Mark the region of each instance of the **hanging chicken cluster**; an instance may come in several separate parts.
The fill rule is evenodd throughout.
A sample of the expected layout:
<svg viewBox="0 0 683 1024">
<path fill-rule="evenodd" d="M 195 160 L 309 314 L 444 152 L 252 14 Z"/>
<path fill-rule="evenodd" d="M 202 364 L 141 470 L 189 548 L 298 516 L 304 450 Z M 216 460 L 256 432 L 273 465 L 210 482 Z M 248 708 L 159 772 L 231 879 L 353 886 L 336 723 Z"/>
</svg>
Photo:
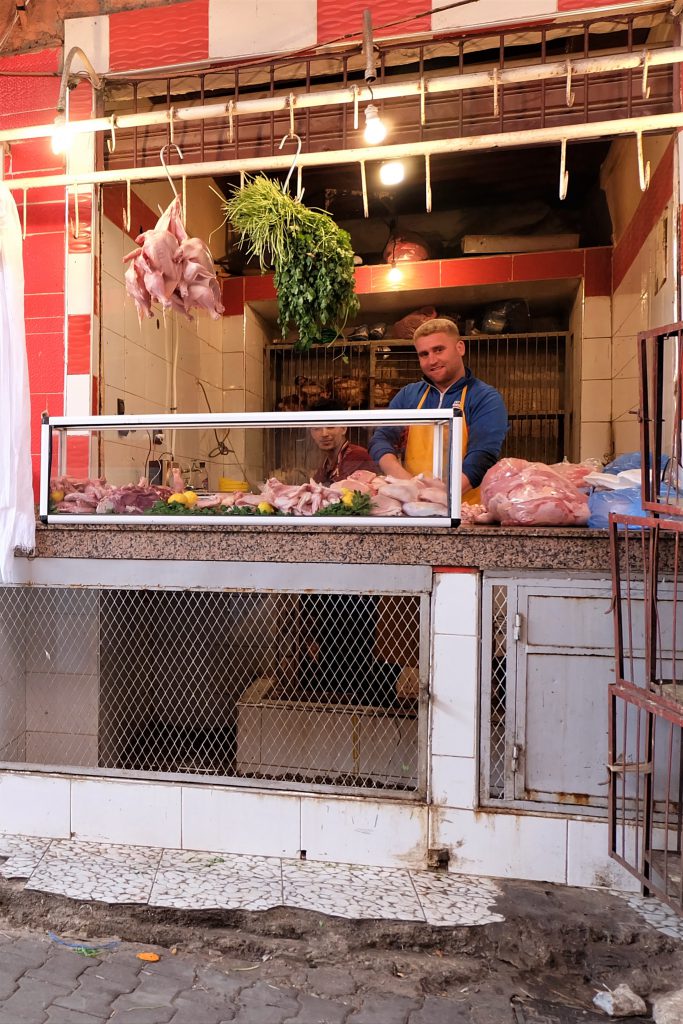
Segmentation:
<svg viewBox="0 0 683 1024">
<path fill-rule="evenodd" d="M 221 300 L 221 293 L 214 271 L 213 259 L 207 245 L 198 237 L 189 237 L 182 220 L 180 200 L 176 197 L 159 219 L 154 228 L 144 232 L 137 237 L 138 247 L 123 258 L 130 264 L 125 274 L 126 292 L 135 301 L 140 319 L 153 316 L 151 305 L 155 300 L 165 309 L 176 310 L 191 319 L 190 310 L 194 308 L 205 309 L 213 319 L 219 319 L 224 310 Z"/>
</svg>

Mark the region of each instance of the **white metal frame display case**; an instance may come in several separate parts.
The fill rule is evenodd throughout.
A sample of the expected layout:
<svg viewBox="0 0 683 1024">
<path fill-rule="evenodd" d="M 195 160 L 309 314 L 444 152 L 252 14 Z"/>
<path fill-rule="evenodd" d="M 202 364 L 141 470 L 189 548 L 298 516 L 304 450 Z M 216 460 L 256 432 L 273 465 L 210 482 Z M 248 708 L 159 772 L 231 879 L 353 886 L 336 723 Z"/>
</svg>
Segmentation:
<svg viewBox="0 0 683 1024">
<path fill-rule="evenodd" d="M 71 522 L 86 524 L 177 524 L 220 526 L 367 526 L 456 527 L 460 524 L 462 457 L 462 411 L 457 407 L 437 410 L 400 410 L 280 413 L 193 414 L 69 417 L 53 417 L 43 414 L 41 433 L 41 471 L 39 513 L 41 521 L 48 524 Z M 395 516 L 269 515 L 261 513 L 257 516 L 217 515 L 198 517 L 192 514 L 156 515 L 146 513 L 134 514 L 67 514 L 50 511 L 50 480 L 53 473 L 54 440 L 59 437 L 56 474 L 63 477 L 67 472 L 66 440 L 69 433 L 92 434 L 103 431 L 150 431 L 201 430 L 313 428 L 327 426 L 364 427 L 372 429 L 384 426 L 430 426 L 434 426 L 432 472 L 434 478 L 447 479 L 448 515 L 427 517 Z"/>
</svg>

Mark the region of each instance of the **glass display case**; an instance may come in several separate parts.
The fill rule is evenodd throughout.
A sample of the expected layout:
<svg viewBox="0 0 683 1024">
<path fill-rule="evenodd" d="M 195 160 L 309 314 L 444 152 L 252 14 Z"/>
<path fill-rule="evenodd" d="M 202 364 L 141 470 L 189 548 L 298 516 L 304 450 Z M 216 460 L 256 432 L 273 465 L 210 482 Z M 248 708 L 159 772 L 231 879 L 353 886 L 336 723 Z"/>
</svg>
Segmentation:
<svg viewBox="0 0 683 1024">
<path fill-rule="evenodd" d="M 116 523 L 295 526 L 369 525 L 458 526 L 461 518 L 462 416 L 458 408 L 437 410 L 403 410 L 55 417 L 43 416 L 41 442 L 40 518 L 43 522 Z M 399 453 L 405 448 L 410 431 L 419 432 L 422 471 L 406 479 L 387 475 L 372 461 L 372 448 L 377 452 L 378 432 Z M 296 474 L 277 463 L 279 450 L 298 451 Z"/>
</svg>

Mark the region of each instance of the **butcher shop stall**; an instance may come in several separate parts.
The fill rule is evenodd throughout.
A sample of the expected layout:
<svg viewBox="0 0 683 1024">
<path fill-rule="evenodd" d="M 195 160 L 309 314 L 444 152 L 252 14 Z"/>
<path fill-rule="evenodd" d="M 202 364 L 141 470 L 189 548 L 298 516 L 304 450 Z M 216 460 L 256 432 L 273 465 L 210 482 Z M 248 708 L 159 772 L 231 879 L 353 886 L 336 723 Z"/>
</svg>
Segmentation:
<svg viewBox="0 0 683 1024">
<path fill-rule="evenodd" d="M 642 553 L 606 528 L 610 511 L 644 514 L 641 466 L 680 466 L 677 327 L 680 318 L 679 73 L 683 52 L 667 5 L 638 4 L 588 16 L 559 11 L 524 25 L 474 26 L 447 19 L 421 34 L 389 35 L 365 22 L 365 39 L 295 47 L 286 55 L 256 7 L 249 60 L 210 22 L 210 56 L 184 59 L 185 22 L 202 0 L 163 9 L 179 21 L 161 68 L 136 45 L 135 12 L 67 19 L 59 71 L 41 103 L 0 128 L 6 184 L 14 195 L 24 250 L 36 549 L 12 560 L 13 579 L 0 586 L 0 832 L 390 866 L 426 864 L 459 872 L 631 889 L 644 882 L 637 852 L 651 823 L 680 856 L 680 727 L 670 733 L 667 781 L 655 784 L 647 810 L 625 775 L 656 761 L 623 726 L 634 713 L 609 702 L 615 678 L 615 570 L 628 563 L 630 612 L 640 616 L 651 581 Z M 412 339 L 415 328 L 439 317 L 457 325 L 472 372 L 501 392 L 510 426 L 475 506 L 462 493 L 463 422 L 460 408 L 396 410 L 391 399 L 422 375 Z M 400 448 L 410 430 L 430 432 L 429 470 L 410 479 L 388 478 L 367 454 L 377 431 L 390 431 Z M 675 540 L 664 539 L 656 572 L 668 573 L 659 611 L 676 615 Z M 358 461 L 336 476 L 326 475 L 329 437 L 340 436 Z M 651 630 L 628 633 L 634 665 L 649 665 Z M 642 420 L 661 424 L 647 463 L 640 452 Z M 656 384 L 639 391 L 646 364 Z M 658 395 L 654 421 L 641 403 Z"/>
</svg>

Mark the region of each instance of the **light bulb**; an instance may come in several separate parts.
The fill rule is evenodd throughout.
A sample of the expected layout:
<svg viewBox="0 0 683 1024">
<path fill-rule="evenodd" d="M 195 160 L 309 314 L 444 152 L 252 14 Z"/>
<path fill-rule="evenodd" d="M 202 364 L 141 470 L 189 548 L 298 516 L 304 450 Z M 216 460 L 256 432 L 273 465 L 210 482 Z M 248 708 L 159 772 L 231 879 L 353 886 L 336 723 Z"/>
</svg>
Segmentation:
<svg viewBox="0 0 683 1024">
<path fill-rule="evenodd" d="M 369 145 L 376 145 L 384 141 L 386 134 L 386 127 L 380 117 L 378 107 L 373 103 L 369 103 L 365 109 L 365 114 L 366 122 L 364 134 L 365 140 Z"/>
<path fill-rule="evenodd" d="M 404 180 L 405 174 L 405 168 L 403 163 L 399 160 L 384 162 L 380 167 L 379 177 L 382 184 L 389 186 L 398 184 Z"/>
<path fill-rule="evenodd" d="M 398 284 L 402 281 L 403 277 L 403 271 L 394 263 L 393 263 L 388 273 L 387 278 L 389 283 L 394 284 Z"/>
<path fill-rule="evenodd" d="M 58 113 L 54 121 L 55 126 L 52 137 L 52 149 L 53 153 L 58 155 L 67 151 L 71 144 L 72 135 L 65 117 L 63 113 Z"/>
</svg>

